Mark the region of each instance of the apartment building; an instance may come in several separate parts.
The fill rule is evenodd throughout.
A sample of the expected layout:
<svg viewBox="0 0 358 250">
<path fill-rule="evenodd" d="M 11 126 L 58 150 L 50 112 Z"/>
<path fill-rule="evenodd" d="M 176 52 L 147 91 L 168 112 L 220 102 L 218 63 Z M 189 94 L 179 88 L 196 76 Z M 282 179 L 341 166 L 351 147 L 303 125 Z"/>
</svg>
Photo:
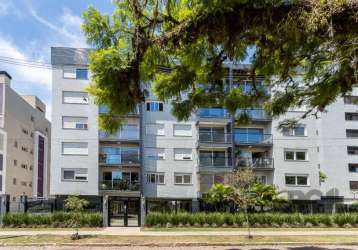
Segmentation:
<svg viewBox="0 0 358 250">
<path fill-rule="evenodd" d="M 46 108 L 45 104 L 35 96 L 19 96 L 11 87 L 11 77 L 6 71 L 0 71 L 0 194 L 9 196 L 11 206 L 10 210 L 16 210 L 20 197 L 24 195 L 31 198 L 44 198 L 48 196 L 49 190 L 49 176 L 50 158 L 49 154 L 50 148 L 50 135 L 51 123 L 45 118 Z"/>
<path fill-rule="evenodd" d="M 280 117 L 272 119 L 262 108 L 236 111 L 240 113 L 246 113 L 251 119 L 250 124 L 240 124 L 225 109 L 218 107 L 202 108 L 192 115 L 188 121 L 178 122 L 171 114 L 171 105 L 158 101 L 152 94 L 127 117 L 126 124 L 116 133 L 111 135 L 98 129 L 98 117 L 107 111 L 105 106 L 96 106 L 93 99 L 86 91 L 90 76 L 88 69 L 88 50 L 56 47 L 51 49 L 53 70 L 53 93 L 51 189 L 50 193 L 60 198 L 72 194 L 84 195 L 95 204 L 102 207 L 105 214 L 105 224 L 113 226 L 133 226 L 143 223 L 144 214 L 149 211 L 170 211 L 177 210 L 198 211 L 202 206 L 200 200 L 214 183 L 225 182 L 229 173 L 235 169 L 251 167 L 254 171 L 258 181 L 274 185 L 301 210 L 332 210 L 336 202 L 353 202 L 358 188 L 358 139 L 358 111 L 357 106 L 353 104 L 358 95 L 355 90 L 350 97 L 340 99 L 329 107 L 329 112 L 322 114 L 319 118 L 311 117 L 300 121 L 295 127 L 282 129 L 277 128 L 284 119 L 303 116 L 304 110 L 293 110 Z M 229 88 L 240 88 L 247 93 L 252 89 L 250 79 L 246 74 L 249 65 L 227 65 L 227 74 L 224 80 Z M 258 84 L 269 96 L 271 91 L 259 82 L 264 80 L 257 76 Z"/>
</svg>

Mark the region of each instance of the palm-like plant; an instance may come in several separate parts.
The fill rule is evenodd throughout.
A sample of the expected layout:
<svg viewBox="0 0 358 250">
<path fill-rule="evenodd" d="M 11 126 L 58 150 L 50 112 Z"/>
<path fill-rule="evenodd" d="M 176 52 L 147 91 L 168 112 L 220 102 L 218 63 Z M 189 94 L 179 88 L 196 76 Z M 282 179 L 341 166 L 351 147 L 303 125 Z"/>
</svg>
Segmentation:
<svg viewBox="0 0 358 250">
<path fill-rule="evenodd" d="M 260 206 L 260 210 L 263 211 L 264 207 L 272 207 L 274 204 L 283 203 L 285 202 L 285 200 L 279 197 L 280 193 L 274 185 L 269 185 L 261 183 L 255 183 L 251 188 L 250 193 L 251 191 L 253 201 L 253 205 Z"/>
<path fill-rule="evenodd" d="M 205 197 L 205 201 L 206 203 L 214 205 L 214 206 L 217 211 L 220 210 L 224 210 L 226 204 L 230 201 L 230 197 L 232 196 L 233 190 L 231 187 L 223 184 L 214 184 L 209 190 Z"/>
</svg>

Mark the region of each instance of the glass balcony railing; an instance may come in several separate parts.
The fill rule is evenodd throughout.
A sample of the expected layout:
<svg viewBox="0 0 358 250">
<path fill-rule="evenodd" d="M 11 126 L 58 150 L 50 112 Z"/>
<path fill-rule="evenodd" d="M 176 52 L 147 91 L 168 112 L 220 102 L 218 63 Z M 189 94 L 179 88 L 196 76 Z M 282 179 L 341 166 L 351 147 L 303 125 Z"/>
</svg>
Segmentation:
<svg viewBox="0 0 358 250">
<path fill-rule="evenodd" d="M 212 168 L 231 168 L 232 166 L 232 162 L 230 157 L 210 157 L 200 156 L 200 162 L 199 166 L 201 167 Z"/>
<path fill-rule="evenodd" d="M 206 143 L 230 143 L 232 142 L 231 137 L 232 134 L 230 133 L 212 132 L 203 131 L 199 131 L 199 142 Z"/>
<path fill-rule="evenodd" d="M 126 128 L 125 125 L 122 129 L 117 132 L 113 134 L 111 134 L 105 131 L 99 131 L 99 139 L 102 140 L 139 140 L 139 129 L 138 127 L 132 128 Z"/>
<path fill-rule="evenodd" d="M 230 117 L 230 116 L 226 109 L 220 108 L 200 108 L 198 111 L 197 115 L 201 118 L 211 118 L 222 119 L 226 119 Z"/>
<path fill-rule="evenodd" d="M 238 144 L 268 144 L 268 145 L 272 144 L 272 134 L 268 134 L 250 133 L 241 133 L 235 132 L 234 137 L 235 143 Z"/>
<path fill-rule="evenodd" d="M 133 147 L 102 147 L 100 148 L 99 159 L 99 163 L 104 164 L 117 165 L 134 164 L 138 164 L 140 163 L 139 154 L 139 148 Z"/>
<path fill-rule="evenodd" d="M 99 189 L 105 191 L 105 190 L 110 191 L 139 191 L 139 182 L 131 182 L 124 180 L 104 180 L 99 182 Z"/>
<path fill-rule="evenodd" d="M 265 110 L 263 109 L 239 109 L 236 114 L 239 116 L 240 115 L 243 113 L 245 113 L 253 120 L 271 120 L 271 116 L 267 114 Z"/>
<path fill-rule="evenodd" d="M 260 168 L 264 168 L 269 169 L 273 168 L 273 159 L 271 158 L 252 158 L 238 157 L 236 163 L 237 167 L 243 167 Z"/>
</svg>

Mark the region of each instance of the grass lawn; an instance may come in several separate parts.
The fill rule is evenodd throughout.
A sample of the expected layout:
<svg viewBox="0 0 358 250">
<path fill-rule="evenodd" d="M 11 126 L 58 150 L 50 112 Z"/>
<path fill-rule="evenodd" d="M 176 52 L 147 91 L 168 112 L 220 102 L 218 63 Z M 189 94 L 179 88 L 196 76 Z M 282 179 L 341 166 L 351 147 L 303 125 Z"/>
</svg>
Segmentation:
<svg viewBox="0 0 358 250">
<path fill-rule="evenodd" d="M 107 244 L 117 244 L 146 245 L 156 245 L 193 244 L 199 245 L 202 244 L 223 245 L 258 244 L 280 244 L 295 243 L 316 244 L 320 243 L 351 244 L 358 244 L 358 238 L 353 236 L 332 236 L 328 237 L 324 236 L 262 236 L 256 236 L 252 239 L 248 239 L 243 236 L 214 236 L 216 237 L 208 236 L 164 236 L 166 237 L 158 236 L 83 236 L 83 238 L 79 240 L 72 240 L 70 236 L 61 236 L 43 235 L 41 236 L 6 236 L 0 237 L 0 245 L 22 245 L 41 244 L 45 245 L 50 244 Z"/>
<path fill-rule="evenodd" d="M 219 227 L 215 228 L 207 227 L 209 228 L 201 227 L 196 228 L 194 227 L 178 227 L 168 228 L 148 227 L 144 227 L 140 229 L 142 230 L 140 231 L 148 231 L 169 232 L 181 232 L 202 231 L 247 231 L 247 228 L 225 228 Z M 262 232 L 263 231 L 306 231 L 310 230 L 315 231 L 358 231 L 358 228 L 349 228 L 333 227 L 321 228 L 317 227 L 311 228 L 303 227 L 301 228 L 251 228 L 249 229 L 253 232 L 258 231 Z"/>
</svg>

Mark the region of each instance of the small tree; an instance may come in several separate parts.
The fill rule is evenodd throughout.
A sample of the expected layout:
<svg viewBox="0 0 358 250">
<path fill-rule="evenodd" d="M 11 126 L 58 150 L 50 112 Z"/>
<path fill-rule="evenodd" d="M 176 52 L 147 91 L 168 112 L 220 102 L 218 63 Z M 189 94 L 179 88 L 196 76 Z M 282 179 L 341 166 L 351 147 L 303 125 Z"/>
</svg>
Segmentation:
<svg viewBox="0 0 358 250">
<path fill-rule="evenodd" d="M 251 188 L 255 181 L 255 175 L 251 168 L 246 168 L 242 170 L 236 170 L 231 174 L 229 179 L 229 183 L 233 190 L 231 194 L 231 200 L 238 206 L 243 209 L 244 209 L 246 217 L 248 233 L 248 238 L 252 238 L 250 231 L 250 226 L 248 214 L 248 208 L 253 205 L 254 205 L 251 192 Z"/>
<path fill-rule="evenodd" d="M 64 204 L 65 209 L 70 211 L 77 212 L 81 212 L 85 210 L 83 209 L 89 205 L 89 202 L 85 199 L 78 197 L 80 196 L 74 195 L 70 195 L 72 196 L 69 196 L 65 199 Z"/>
<path fill-rule="evenodd" d="M 272 207 L 276 204 L 282 204 L 286 202 L 285 200 L 279 197 L 280 192 L 277 189 L 274 185 L 269 185 L 261 183 L 255 183 L 251 188 L 251 192 L 253 196 L 253 204 L 260 207 L 260 211 L 263 211 L 265 206 L 266 207 L 268 206 Z"/>
<path fill-rule="evenodd" d="M 232 197 L 233 188 L 230 186 L 222 184 L 214 184 L 210 189 L 206 195 L 204 199 L 206 203 L 214 205 L 216 211 L 223 211 L 230 200 L 231 195 Z"/>
</svg>

